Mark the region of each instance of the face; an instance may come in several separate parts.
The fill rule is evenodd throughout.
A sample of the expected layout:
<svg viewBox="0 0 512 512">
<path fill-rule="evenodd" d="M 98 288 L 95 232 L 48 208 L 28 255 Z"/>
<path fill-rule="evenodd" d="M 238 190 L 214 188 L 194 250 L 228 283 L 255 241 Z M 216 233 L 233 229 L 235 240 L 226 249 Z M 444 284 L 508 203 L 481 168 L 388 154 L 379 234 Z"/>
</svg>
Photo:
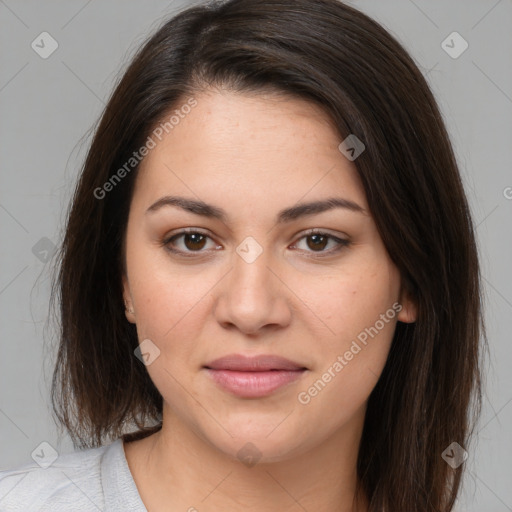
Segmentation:
<svg viewBox="0 0 512 512">
<path fill-rule="evenodd" d="M 276 96 L 207 91 L 195 97 L 197 104 L 158 140 L 142 163 L 137 176 L 126 232 L 124 298 L 132 312 L 127 312 L 128 320 L 135 323 L 143 352 L 148 352 L 147 371 L 164 399 L 164 420 L 171 417 L 224 453 L 234 456 L 247 442 L 254 443 L 264 461 L 283 460 L 338 437 L 361 430 L 367 400 L 385 364 L 397 321 L 414 322 L 416 310 L 402 292 L 400 275 L 386 251 L 369 211 L 366 197 L 355 167 L 338 149 L 341 140 L 325 114 L 309 102 Z M 217 366 L 212 361 L 231 355 L 248 356 L 279 356 L 293 363 L 292 367 L 272 358 L 261 361 L 260 369 L 236 367 L 236 358 Z M 334 208 L 297 208 L 305 204 L 329 200 L 339 200 Z"/>
</svg>

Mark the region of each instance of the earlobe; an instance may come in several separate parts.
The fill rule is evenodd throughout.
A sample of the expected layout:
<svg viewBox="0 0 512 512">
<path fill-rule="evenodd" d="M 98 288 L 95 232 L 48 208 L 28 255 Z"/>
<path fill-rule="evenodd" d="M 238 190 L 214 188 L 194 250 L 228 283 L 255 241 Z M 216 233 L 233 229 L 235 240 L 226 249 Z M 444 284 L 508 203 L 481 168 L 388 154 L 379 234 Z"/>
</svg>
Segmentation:
<svg viewBox="0 0 512 512">
<path fill-rule="evenodd" d="M 131 323 L 136 323 L 135 314 L 132 301 L 128 282 L 126 276 L 123 275 L 123 297 L 125 308 L 125 313 L 127 320 Z"/>
<path fill-rule="evenodd" d="M 399 313 L 397 317 L 398 321 L 405 323 L 414 323 L 417 318 L 417 312 L 415 304 L 411 304 L 406 302 L 402 304 L 402 309 Z"/>
<path fill-rule="evenodd" d="M 414 323 L 417 319 L 417 305 L 416 301 L 412 298 L 411 294 L 406 291 L 403 288 L 400 297 L 400 303 L 402 307 L 397 317 L 398 321 L 405 323 Z"/>
<path fill-rule="evenodd" d="M 125 302 L 125 313 L 127 320 L 131 323 L 136 323 L 134 310 L 128 302 Z"/>
</svg>

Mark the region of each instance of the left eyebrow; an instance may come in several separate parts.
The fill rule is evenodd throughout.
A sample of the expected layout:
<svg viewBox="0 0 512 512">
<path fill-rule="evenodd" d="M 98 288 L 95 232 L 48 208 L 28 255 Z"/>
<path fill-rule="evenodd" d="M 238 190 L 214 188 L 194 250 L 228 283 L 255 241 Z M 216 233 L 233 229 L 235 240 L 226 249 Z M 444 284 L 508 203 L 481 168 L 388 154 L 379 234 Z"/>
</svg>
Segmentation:
<svg viewBox="0 0 512 512">
<path fill-rule="evenodd" d="M 277 223 L 288 223 L 301 217 L 318 214 L 336 208 L 342 208 L 359 213 L 366 214 L 366 210 L 358 204 L 348 199 L 332 197 L 327 199 L 315 201 L 307 203 L 303 203 L 281 210 L 277 216 Z M 159 199 L 146 210 L 146 214 L 157 210 L 165 206 L 176 206 L 182 209 L 200 216 L 217 219 L 227 224 L 227 213 L 222 209 L 199 200 L 176 196 L 166 196 Z"/>
<path fill-rule="evenodd" d="M 356 203 L 347 199 L 334 197 L 323 200 L 315 201 L 307 203 L 301 203 L 295 206 L 282 210 L 277 217 L 277 222 L 282 223 L 289 222 L 301 217 L 311 215 L 322 213 L 322 212 L 337 208 L 342 208 L 361 213 L 366 213 L 366 210 Z"/>
</svg>

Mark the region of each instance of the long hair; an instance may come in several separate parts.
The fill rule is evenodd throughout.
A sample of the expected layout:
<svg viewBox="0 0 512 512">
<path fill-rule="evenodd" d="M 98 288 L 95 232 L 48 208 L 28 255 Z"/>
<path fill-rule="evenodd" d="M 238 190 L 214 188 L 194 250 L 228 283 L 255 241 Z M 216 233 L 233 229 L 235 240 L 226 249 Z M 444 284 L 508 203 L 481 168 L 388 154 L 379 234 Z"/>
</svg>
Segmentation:
<svg viewBox="0 0 512 512">
<path fill-rule="evenodd" d="M 91 447 L 126 434 L 129 425 L 137 425 L 139 438 L 161 428 L 162 397 L 133 351 L 138 345 L 135 326 L 126 321 L 122 294 L 123 244 L 137 166 L 127 169 L 125 165 L 155 127 L 190 98 L 209 87 L 220 87 L 239 92 L 275 91 L 313 102 L 325 111 L 339 132 L 340 141 L 354 133 L 367 147 L 355 162 L 378 231 L 419 310 L 415 324 L 398 323 L 385 367 L 369 399 L 358 459 L 358 479 L 370 503 L 370 512 L 451 512 L 460 487 L 464 464 L 453 470 L 440 455 L 454 441 L 466 447 L 481 400 L 480 339 L 485 339 L 478 258 L 472 219 L 452 148 L 439 108 L 420 70 L 398 41 L 377 23 L 359 11 L 336 0 L 233 0 L 193 6 L 164 22 L 137 52 L 109 99 L 95 133 L 70 205 L 53 297 L 60 302 L 60 342 L 52 383 L 52 402 L 56 418 L 67 430 L 76 446 Z"/>
</svg>

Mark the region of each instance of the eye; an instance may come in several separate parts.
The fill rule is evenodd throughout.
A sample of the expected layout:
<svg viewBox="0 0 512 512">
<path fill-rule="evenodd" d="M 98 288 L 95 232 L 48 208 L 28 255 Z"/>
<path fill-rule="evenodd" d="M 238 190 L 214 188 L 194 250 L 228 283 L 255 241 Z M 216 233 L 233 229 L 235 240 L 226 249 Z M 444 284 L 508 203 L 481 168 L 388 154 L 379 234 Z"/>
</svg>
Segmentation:
<svg viewBox="0 0 512 512">
<path fill-rule="evenodd" d="M 343 248 L 349 245 L 349 240 L 339 238 L 335 236 L 317 229 L 309 231 L 298 240 L 306 240 L 306 252 L 321 253 L 321 255 L 327 254 L 328 255 L 338 252 Z M 334 247 L 329 250 L 323 250 L 328 246 L 331 241 Z M 296 247 L 299 243 L 295 243 L 292 247 Z"/>
<path fill-rule="evenodd" d="M 170 252 L 186 256 L 192 256 L 196 253 L 203 253 L 208 252 L 208 249 L 204 250 L 207 245 L 207 240 L 211 240 L 210 236 L 202 232 L 195 229 L 187 229 L 179 232 L 163 240 L 162 244 Z M 350 242 L 320 230 L 314 229 L 304 234 L 298 241 L 306 240 L 306 249 L 298 247 L 306 252 L 319 253 L 320 256 L 333 254 L 348 246 Z M 324 250 L 330 243 L 333 245 L 330 250 Z M 213 243 L 214 249 L 219 249 L 222 247 Z M 297 242 L 289 247 L 296 248 L 299 242 Z M 181 244 L 176 241 L 181 240 Z"/>
<path fill-rule="evenodd" d="M 163 245 L 171 252 L 186 255 L 192 253 L 208 252 L 203 250 L 207 244 L 206 241 L 211 238 L 206 234 L 194 229 L 188 229 L 175 234 L 163 241 Z M 180 244 L 176 242 L 182 238 L 182 243 Z M 217 249 L 221 247 L 214 244 Z M 177 248 L 176 246 L 182 246 Z"/>
</svg>

